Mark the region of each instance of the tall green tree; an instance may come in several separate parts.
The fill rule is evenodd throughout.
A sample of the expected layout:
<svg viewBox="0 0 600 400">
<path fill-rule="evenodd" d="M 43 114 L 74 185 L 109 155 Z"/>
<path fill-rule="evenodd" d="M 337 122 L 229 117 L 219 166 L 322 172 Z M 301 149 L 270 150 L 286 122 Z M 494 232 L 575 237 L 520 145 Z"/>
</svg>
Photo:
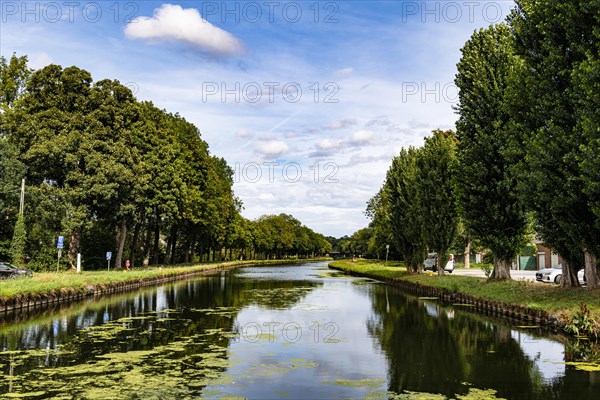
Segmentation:
<svg viewBox="0 0 600 400">
<path fill-rule="evenodd" d="M 24 218 L 22 214 L 20 214 L 15 225 L 14 232 L 11 244 L 10 252 L 12 261 L 16 266 L 21 267 L 25 267 L 25 257 L 26 235 L 26 230 Z"/>
<path fill-rule="evenodd" d="M 458 144 L 457 148 L 458 168 L 456 176 L 458 192 L 460 196 L 463 221 L 467 230 L 494 254 L 494 268 L 490 279 L 510 279 L 510 267 L 519 250 L 529 241 L 530 232 L 526 208 L 517 190 L 517 180 L 510 167 L 516 162 L 509 147 L 515 144 L 510 127 L 511 115 L 506 94 L 516 71 L 522 67 L 522 62 L 515 54 L 511 35 L 506 25 L 501 24 L 474 32 L 463 48 L 455 81 L 459 91 L 459 102 L 456 108 L 459 118 L 456 124 Z"/>
<path fill-rule="evenodd" d="M 10 259 L 10 248 L 13 232 L 13 228 L 17 220 L 19 212 L 19 191 L 21 179 L 25 176 L 25 165 L 19 161 L 15 147 L 9 143 L 7 139 L 0 136 L 0 218 L 3 222 L 0 226 L 0 259 Z"/>
<path fill-rule="evenodd" d="M 425 138 L 425 144 L 416 160 L 417 170 L 416 176 L 417 188 L 417 196 L 423 227 L 423 239 L 428 248 L 438 254 L 439 263 L 438 274 L 443 276 L 444 266 L 449 255 L 449 250 L 453 245 L 458 232 L 459 211 L 455 177 L 458 165 L 458 160 L 456 156 L 456 140 L 455 133 L 450 130 L 444 131 L 435 129 L 433 136 Z"/>
<path fill-rule="evenodd" d="M 385 221 L 390 230 L 394 246 L 403 257 L 410 272 L 421 272 L 426 253 L 425 229 L 427 229 L 424 218 L 423 207 L 418 191 L 420 187 L 418 180 L 420 176 L 418 168 L 419 158 L 423 156 L 422 150 L 411 147 L 407 149 L 402 149 L 399 155 L 394 158 L 391 166 L 387 173 L 381 196 L 383 204 L 380 211 L 384 214 Z"/>
<path fill-rule="evenodd" d="M 585 53 L 585 57 L 573 70 L 574 99 L 577 111 L 577 124 L 574 130 L 583 137 L 581 148 L 580 163 L 584 191 L 589 199 L 589 205 L 595 217 L 593 225 L 595 231 L 600 231 L 600 78 L 600 29 L 600 3 L 596 1 L 586 1 L 578 11 L 584 14 L 588 23 L 595 27 L 592 32 L 586 31 L 587 42 L 582 43 L 578 41 L 573 45 L 579 45 Z M 590 287 L 600 285 L 600 271 L 598 267 L 598 250 L 586 252 L 587 259 L 586 266 L 586 278 Z"/>
<path fill-rule="evenodd" d="M 590 0 L 564 2 L 556 0 L 516 0 L 517 6 L 510 16 L 509 25 L 515 40 L 515 52 L 525 61 L 519 84 L 515 86 L 514 129 L 522 136 L 525 162 L 519 166 L 523 187 L 522 193 L 530 208 L 534 211 L 537 223 L 536 230 L 547 244 L 559 251 L 569 266 L 563 275 L 565 285 L 576 280 L 577 260 L 582 252 L 585 256 L 585 265 L 588 288 L 600 287 L 600 277 L 597 260 L 599 254 L 600 232 L 594 210 L 591 187 L 595 185 L 595 178 L 582 169 L 582 161 L 587 159 L 588 140 L 584 128 L 588 124 L 586 120 L 578 121 L 581 114 L 581 94 L 587 83 L 577 89 L 577 73 L 597 52 L 598 2 Z"/>
<path fill-rule="evenodd" d="M 11 107 L 12 103 L 20 97 L 25 89 L 27 81 L 32 72 L 27 66 L 28 59 L 25 55 L 19 57 L 14 53 L 8 61 L 4 56 L 0 57 L 0 106 L 4 109 Z"/>
</svg>

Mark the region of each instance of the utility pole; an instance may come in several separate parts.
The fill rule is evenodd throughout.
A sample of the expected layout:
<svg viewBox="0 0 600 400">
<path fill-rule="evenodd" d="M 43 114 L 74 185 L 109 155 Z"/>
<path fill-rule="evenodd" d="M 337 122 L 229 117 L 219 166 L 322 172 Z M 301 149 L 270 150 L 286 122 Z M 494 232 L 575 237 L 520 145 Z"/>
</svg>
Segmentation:
<svg viewBox="0 0 600 400">
<path fill-rule="evenodd" d="M 19 215 L 22 216 L 23 216 L 24 210 L 25 190 L 25 178 L 23 178 L 21 184 L 20 204 Z"/>
</svg>

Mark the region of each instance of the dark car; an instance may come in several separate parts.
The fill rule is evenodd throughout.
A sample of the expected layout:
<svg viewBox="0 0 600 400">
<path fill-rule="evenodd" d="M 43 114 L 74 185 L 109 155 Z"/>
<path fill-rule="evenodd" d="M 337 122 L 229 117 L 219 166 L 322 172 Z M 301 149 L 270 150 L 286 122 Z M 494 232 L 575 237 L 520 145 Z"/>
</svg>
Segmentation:
<svg viewBox="0 0 600 400">
<path fill-rule="evenodd" d="M 18 268 L 11 264 L 4 262 L 0 262 L 0 279 L 14 279 L 22 277 L 32 277 L 33 274 L 31 270 Z"/>
</svg>

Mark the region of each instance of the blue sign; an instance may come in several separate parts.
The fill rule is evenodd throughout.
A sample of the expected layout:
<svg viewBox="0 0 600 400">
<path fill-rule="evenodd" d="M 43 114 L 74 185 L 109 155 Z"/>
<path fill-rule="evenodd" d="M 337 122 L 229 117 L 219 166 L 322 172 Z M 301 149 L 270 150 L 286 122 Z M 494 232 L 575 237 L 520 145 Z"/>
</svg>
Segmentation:
<svg viewBox="0 0 600 400">
<path fill-rule="evenodd" d="M 64 236 L 59 236 L 58 238 L 57 245 L 57 249 L 63 249 L 64 245 Z"/>
<path fill-rule="evenodd" d="M 106 260 L 109 261 L 111 260 L 112 256 L 112 251 L 111 253 L 110 251 L 106 253 Z"/>
</svg>

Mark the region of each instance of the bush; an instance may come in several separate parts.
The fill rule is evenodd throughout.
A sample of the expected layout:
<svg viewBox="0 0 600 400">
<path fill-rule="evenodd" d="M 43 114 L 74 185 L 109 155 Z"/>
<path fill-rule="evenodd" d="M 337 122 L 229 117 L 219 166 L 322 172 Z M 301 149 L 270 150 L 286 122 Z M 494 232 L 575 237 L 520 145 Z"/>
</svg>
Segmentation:
<svg viewBox="0 0 600 400">
<path fill-rule="evenodd" d="M 596 339 L 596 340 L 600 338 L 600 324 L 591 317 L 591 313 L 586 304 L 587 303 L 581 302 L 579 311 L 571 318 L 563 314 L 561 317 L 566 321 L 564 329 L 567 333 L 570 333 L 577 337 L 586 337 Z"/>
<path fill-rule="evenodd" d="M 483 271 L 487 278 L 489 278 L 493 270 L 493 265 L 488 263 L 481 263 L 483 264 L 478 264 L 480 269 Z"/>
</svg>

